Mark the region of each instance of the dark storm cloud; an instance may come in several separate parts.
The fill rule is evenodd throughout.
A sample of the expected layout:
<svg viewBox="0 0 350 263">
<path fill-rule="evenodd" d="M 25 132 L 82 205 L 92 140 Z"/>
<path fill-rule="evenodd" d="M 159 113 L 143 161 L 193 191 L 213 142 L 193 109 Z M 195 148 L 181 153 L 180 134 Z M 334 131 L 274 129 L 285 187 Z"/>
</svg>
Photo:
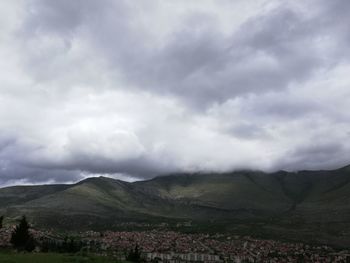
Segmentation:
<svg viewBox="0 0 350 263">
<path fill-rule="evenodd" d="M 135 86 L 157 93 L 177 95 L 190 103 L 202 107 L 217 101 L 223 101 L 243 93 L 262 93 L 268 90 L 283 89 L 292 81 L 300 81 L 308 77 L 314 70 L 322 65 L 322 55 L 310 44 L 320 31 L 312 25 L 313 21 L 292 10 L 287 6 L 281 6 L 267 14 L 250 19 L 239 28 L 228 35 L 221 34 L 212 18 L 208 15 L 192 14 L 173 30 L 171 36 L 165 39 L 161 45 L 154 44 L 147 33 L 141 30 L 134 21 L 136 13 L 135 6 L 119 1 L 88 1 L 83 3 L 79 1 L 32 1 L 27 23 L 24 28 L 27 35 L 44 34 L 54 34 L 69 42 L 80 36 L 90 43 L 107 61 L 111 66 L 121 71 L 124 78 Z"/>
<path fill-rule="evenodd" d="M 17 144 L 16 139 L 7 137 L 3 135 L 5 137 L 0 137 L 0 185 L 6 185 L 6 184 L 19 182 L 23 184 L 31 184 L 41 182 L 60 183 L 70 181 L 75 181 L 82 178 L 79 171 L 60 169 L 55 169 L 54 167 L 50 167 L 50 169 L 44 168 L 44 169 L 37 166 L 33 166 L 29 164 L 27 159 L 33 150 L 31 149 L 26 149 Z"/>
<path fill-rule="evenodd" d="M 99 1 L 89 0 L 83 1 L 79 0 L 75 1 L 67 1 L 69 0 L 56 1 L 30 0 L 26 4 L 27 14 L 27 19 L 23 25 L 22 29 L 26 37 L 30 37 L 34 34 L 48 33 L 52 32 L 64 36 L 70 37 L 77 33 L 76 31 L 84 27 L 84 22 L 89 21 L 93 23 L 98 23 L 98 19 L 103 19 L 104 14 L 109 11 L 113 11 L 117 17 L 124 16 L 124 12 L 123 1 L 114 2 L 109 0 L 103 0 Z"/>
<path fill-rule="evenodd" d="M 250 19 L 228 35 L 221 34 L 218 26 L 210 15 L 189 14 L 173 30 L 170 36 L 164 39 L 162 44 L 154 43 L 150 35 L 137 21 L 137 6 L 129 2 L 119 1 L 37 1 L 32 1 L 27 23 L 24 28 L 27 35 L 44 34 L 54 34 L 69 42 L 80 37 L 92 45 L 96 52 L 106 59 L 110 66 L 120 71 L 124 79 L 135 87 L 150 91 L 157 94 L 174 95 L 197 107 L 203 108 L 215 102 L 222 102 L 235 96 L 247 93 L 263 93 L 269 90 L 283 90 L 290 84 L 308 79 L 318 69 L 330 63 L 335 63 L 340 57 L 333 54 L 339 46 L 346 48 L 341 35 L 348 35 L 347 28 L 338 24 L 347 22 L 345 12 L 339 12 L 342 6 L 339 1 L 330 5 L 329 9 L 320 11 L 317 15 L 310 17 L 287 4 L 281 5 L 265 14 Z M 335 49 L 321 50 L 316 47 L 317 42 L 328 36 L 334 37 Z M 333 29 L 340 31 L 334 35 Z"/>
<path fill-rule="evenodd" d="M 0 154 L 4 152 L 8 148 L 15 143 L 15 139 L 10 137 L 11 136 L 6 136 L 5 134 L 1 134 L 0 132 Z"/>
<path fill-rule="evenodd" d="M 230 134 L 233 135 L 237 138 L 244 139 L 251 139 L 258 138 L 260 139 L 265 137 L 268 136 L 267 132 L 262 128 L 258 125 L 255 125 L 251 123 L 241 123 L 238 125 L 231 125 L 234 127 L 229 127 L 225 130 Z"/>
<path fill-rule="evenodd" d="M 83 178 L 84 174 L 108 174 L 112 175 L 119 174 L 126 174 L 136 178 L 151 178 L 155 176 L 171 172 L 177 172 L 178 168 L 170 162 L 163 164 L 149 156 L 143 156 L 121 160 L 117 160 L 96 155 L 71 152 L 68 158 L 61 161 L 54 160 L 52 161 L 48 160 L 45 162 L 42 158 L 38 161 L 32 158 L 33 154 L 39 149 L 34 149 L 30 147 L 24 147 L 13 138 L 3 135 L 0 139 L 0 184 L 15 181 L 28 184 L 39 182 L 45 182 L 60 183 L 70 181 L 76 181 Z"/>
<path fill-rule="evenodd" d="M 0 183 L 3 187 L 4 185 L 21 184 L 26 184 L 49 183 L 58 183 L 75 182 L 84 178 L 81 173 L 81 171 L 76 171 L 59 169 L 55 169 L 51 168 L 49 169 L 29 168 L 18 163 L 14 163 L 5 170 L 0 170 Z"/>
<path fill-rule="evenodd" d="M 106 42 L 101 36 L 94 39 L 99 49 L 106 57 L 113 58 L 115 54 L 121 52 L 116 60 L 110 62 L 122 71 L 127 80 L 139 87 L 163 94 L 170 94 L 178 96 L 194 106 L 203 108 L 215 102 L 222 102 L 228 99 L 244 93 L 263 93 L 269 90 L 284 89 L 293 81 L 300 81 L 308 78 L 313 71 L 322 65 L 322 55 L 309 44 L 313 37 L 305 26 L 305 23 L 310 23 L 286 7 L 281 7 L 268 16 L 253 18 L 229 36 L 221 35 L 216 28 L 210 24 L 211 20 L 207 21 L 201 17 L 201 22 L 191 18 L 183 23 L 165 43 L 161 48 L 153 47 L 149 48 L 135 41 L 130 41 L 131 45 L 125 50 L 111 49 L 110 46 L 119 47 L 119 38 L 113 38 Z"/>
<path fill-rule="evenodd" d="M 48 178 L 54 177 L 64 170 L 68 177 L 73 175 L 77 178 L 81 177 L 78 171 L 87 174 L 124 174 L 136 178 L 151 178 L 171 172 L 177 172 L 178 168 L 169 162 L 167 165 L 163 165 L 157 160 L 153 160 L 147 156 L 143 156 L 136 158 L 131 158 L 123 160 L 117 160 L 102 158 L 97 156 L 94 157 L 82 155 L 78 155 L 76 156 L 72 156 L 68 161 L 57 163 L 44 163 L 40 164 L 36 163 L 26 163 L 25 167 L 29 169 L 48 172 L 47 177 Z M 61 180 L 66 180 L 70 178 L 58 178 Z M 53 173 L 51 173 L 51 169 L 53 169 Z M 69 171 L 74 171 L 70 173 Z"/>
<path fill-rule="evenodd" d="M 348 153 L 350 149 L 346 149 L 343 145 L 339 143 L 329 142 L 310 142 L 309 145 L 305 145 L 295 149 L 286 156 L 281 162 L 279 168 L 293 171 L 305 169 L 306 170 L 315 169 L 316 166 L 318 170 L 319 169 L 335 169 L 349 164 L 348 155 L 343 153 Z"/>
</svg>

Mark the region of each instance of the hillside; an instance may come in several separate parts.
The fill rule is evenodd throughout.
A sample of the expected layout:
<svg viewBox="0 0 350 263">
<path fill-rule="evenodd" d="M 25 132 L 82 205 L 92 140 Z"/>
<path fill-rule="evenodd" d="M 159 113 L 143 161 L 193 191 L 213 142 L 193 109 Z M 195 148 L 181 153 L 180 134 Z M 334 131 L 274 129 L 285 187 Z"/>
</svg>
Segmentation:
<svg viewBox="0 0 350 263">
<path fill-rule="evenodd" d="M 69 185 L 15 186 L 0 189 L 0 214 L 4 214 L 10 218 L 15 218 L 23 214 L 27 214 L 36 225 L 64 228 L 76 228 L 113 227 L 120 221 L 150 221 L 159 222 L 169 220 L 193 220 L 197 222 L 214 222 L 224 225 L 226 230 L 245 229 L 249 232 L 260 223 L 259 232 L 279 233 L 286 233 L 290 236 L 303 234 L 314 237 L 318 236 L 326 238 L 349 239 L 350 233 L 350 167 L 345 167 L 331 171 L 303 171 L 296 173 L 290 173 L 282 171 L 270 174 L 260 172 L 244 171 L 220 174 L 177 174 L 159 177 L 150 180 L 131 183 L 104 177 L 89 178 L 78 183 Z M 246 226 L 253 224 L 253 228 Z"/>
</svg>

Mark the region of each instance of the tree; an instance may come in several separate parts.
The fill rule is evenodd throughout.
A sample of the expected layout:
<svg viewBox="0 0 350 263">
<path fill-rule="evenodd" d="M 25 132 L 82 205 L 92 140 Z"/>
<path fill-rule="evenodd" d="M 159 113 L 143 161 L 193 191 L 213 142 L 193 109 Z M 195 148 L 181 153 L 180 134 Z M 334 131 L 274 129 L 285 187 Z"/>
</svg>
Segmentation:
<svg viewBox="0 0 350 263">
<path fill-rule="evenodd" d="M 141 252 L 138 247 L 138 245 L 136 245 L 134 249 L 135 250 L 131 250 L 128 255 L 126 259 L 129 261 L 134 262 L 141 262 Z"/>
<path fill-rule="evenodd" d="M 17 225 L 12 233 L 10 243 L 18 250 L 23 251 L 25 250 L 29 252 L 34 250 L 35 248 L 35 243 L 34 239 L 30 233 L 29 230 L 30 227 L 28 222 L 27 221 L 25 216 L 24 215 L 20 221 L 19 225 Z"/>
<path fill-rule="evenodd" d="M 61 245 L 58 246 L 60 252 L 66 253 L 66 252 L 70 253 L 74 253 L 78 252 L 82 249 L 83 245 L 84 244 L 80 241 L 76 240 L 75 239 L 74 237 L 70 237 L 66 236 L 63 241 Z"/>
<path fill-rule="evenodd" d="M 3 226 L 3 221 L 4 217 L 2 216 L 0 216 L 0 230 Z"/>
</svg>

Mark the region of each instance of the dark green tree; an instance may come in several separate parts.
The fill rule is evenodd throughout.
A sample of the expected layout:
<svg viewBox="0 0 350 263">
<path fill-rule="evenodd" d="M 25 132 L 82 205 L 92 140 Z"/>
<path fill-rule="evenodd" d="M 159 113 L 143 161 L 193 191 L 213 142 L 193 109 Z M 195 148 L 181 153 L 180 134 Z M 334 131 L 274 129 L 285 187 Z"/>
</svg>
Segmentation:
<svg viewBox="0 0 350 263">
<path fill-rule="evenodd" d="M 27 221 L 25 216 L 23 216 L 18 225 L 17 225 L 12 233 L 10 241 L 14 248 L 15 248 L 20 251 L 26 251 L 30 252 L 34 250 L 35 248 L 35 243 L 34 239 L 30 233 L 29 231 L 30 227 L 29 223 Z"/>
<path fill-rule="evenodd" d="M 66 236 L 63 241 L 63 242 L 59 247 L 59 251 L 63 253 L 75 253 L 80 251 L 83 246 L 83 244 L 81 241 L 75 240 L 75 238 L 74 237 L 70 237 Z"/>
<path fill-rule="evenodd" d="M 3 221 L 4 217 L 2 216 L 0 216 L 0 230 L 3 226 Z"/>
<path fill-rule="evenodd" d="M 140 252 L 139 248 L 137 244 L 133 250 L 130 250 L 129 254 L 127 255 L 126 259 L 131 262 L 141 262 L 141 250 Z"/>
</svg>

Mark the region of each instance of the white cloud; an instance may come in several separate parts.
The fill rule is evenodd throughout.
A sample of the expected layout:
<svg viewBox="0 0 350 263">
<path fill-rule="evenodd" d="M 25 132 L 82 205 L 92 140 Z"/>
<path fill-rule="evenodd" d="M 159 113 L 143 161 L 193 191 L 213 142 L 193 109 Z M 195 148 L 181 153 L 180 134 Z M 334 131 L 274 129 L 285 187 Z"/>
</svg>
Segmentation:
<svg viewBox="0 0 350 263">
<path fill-rule="evenodd" d="M 178 171 L 225 171 L 242 168 L 267 170 L 284 169 L 288 170 L 331 168 L 347 164 L 350 151 L 349 98 L 349 70 L 348 49 L 349 31 L 341 25 L 347 20 L 346 14 L 337 12 L 340 3 L 320 5 L 316 2 L 288 1 L 283 5 L 278 1 L 170 1 L 129 2 L 108 0 L 98 1 L 53 1 L 31 0 L 0 3 L 0 71 L 0 184 L 43 182 L 68 182 L 92 175 L 108 175 L 120 178 L 147 178 L 160 174 Z"/>
</svg>

